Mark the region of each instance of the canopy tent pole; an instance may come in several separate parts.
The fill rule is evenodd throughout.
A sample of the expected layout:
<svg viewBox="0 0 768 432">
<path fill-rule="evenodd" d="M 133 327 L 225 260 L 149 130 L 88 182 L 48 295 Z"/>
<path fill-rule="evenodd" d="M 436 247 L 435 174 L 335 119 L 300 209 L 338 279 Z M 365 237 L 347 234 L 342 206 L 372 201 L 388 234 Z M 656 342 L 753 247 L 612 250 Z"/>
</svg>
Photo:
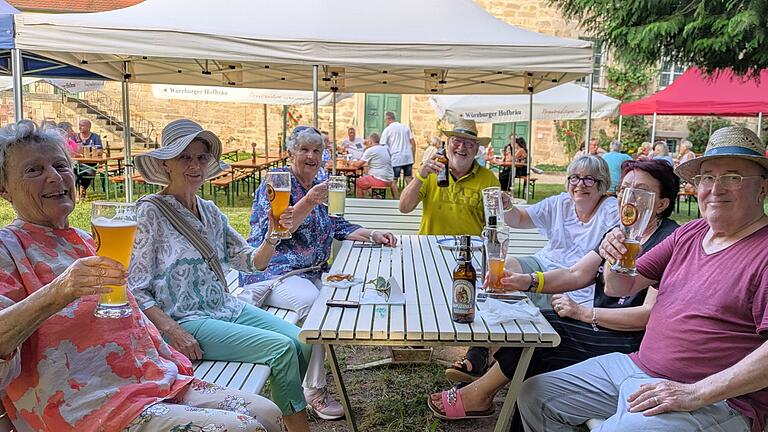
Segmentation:
<svg viewBox="0 0 768 432">
<path fill-rule="evenodd" d="M 269 158 L 269 149 L 268 138 L 267 111 L 268 109 L 267 104 L 263 104 L 263 113 L 264 127 L 265 149 L 265 156 L 268 161 Z"/>
<path fill-rule="evenodd" d="M 618 131 L 618 142 L 621 143 L 622 130 L 622 126 L 623 116 L 621 115 L 619 116 Z"/>
<path fill-rule="evenodd" d="M 591 123 L 592 111 L 593 79 L 593 73 L 588 75 L 588 85 L 587 104 L 585 140 L 585 148 L 588 153 L 589 151 L 589 143 L 591 136 Z"/>
<path fill-rule="evenodd" d="M 282 137 L 282 141 L 280 151 L 281 156 L 286 147 L 287 137 L 286 135 L 287 131 L 287 117 L 288 109 L 286 105 L 283 105 L 283 112 Z"/>
<path fill-rule="evenodd" d="M 652 140 L 650 140 L 652 144 L 655 142 L 656 130 L 657 118 L 657 114 L 655 111 L 653 114 L 652 124 L 651 139 Z"/>
<path fill-rule="evenodd" d="M 332 148 L 331 152 L 332 156 L 332 175 L 336 175 L 337 164 L 336 155 L 336 90 L 334 86 L 332 94 L 333 99 L 332 102 L 332 125 L 333 123 L 331 134 L 332 138 L 331 145 L 332 143 Z"/>
<path fill-rule="evenodd" d="M 531 155 L 533 147 L 532 142 L 532 131 L 533 109 L 533 88 L 529 86 L 529 106 L 528 125 L 527 138 L 528 146 L 526 170 L 527 179 L 526 180 L 524 190 L 524 195 L 527 201 L 530 199 L 529 192 L 531 168 L 532 157 Z M 513 169 L 511 174 L 514 175 L 515 169 Z M 513 167 L 514 168 L 514 157 L 513 159 Z M 514 153 L 514 146 L 513 148 L 513 155 Z"/>
<path fill-rule="evenodd" d="M 124 182 L 126 197 L 126 202 L 132 202 L 133 186 L 132 181 L 133 169 L 131 153 L 131 134 L 130 117 L 129 94 L 128 80 L 131 76 L 128 72 L 128 61 L 123 64 L 124 73 L 122 83 L 122 100 L 123 122 L 124 160 L 125 173 Z"/>
<path fill-rule="evenodd" d="M 759 138 L 762 138 L 762 124 L 763 114 L 764 113 L 760 112 L 758 114 L 757 130 L 756 132 Z"/>
<path fill-rule="evenodd" d="M 23 65 L 22 54 L 20 50 L 16 48 L 11 48 L 11 63 L 13 82 L 14 117 L 16 122 L 24 119 L 23 111 L 23 83 L 22 79 L 23 75 Z"/>
<path fill-rule="evenodd" d="M 313 81 L 312 85 L 313 97 L 313 125 L 317 130 L 318 126 L 318 107 L 319 103 L 318 96 L 318 65 L 313 65 Z"/>
</svg>

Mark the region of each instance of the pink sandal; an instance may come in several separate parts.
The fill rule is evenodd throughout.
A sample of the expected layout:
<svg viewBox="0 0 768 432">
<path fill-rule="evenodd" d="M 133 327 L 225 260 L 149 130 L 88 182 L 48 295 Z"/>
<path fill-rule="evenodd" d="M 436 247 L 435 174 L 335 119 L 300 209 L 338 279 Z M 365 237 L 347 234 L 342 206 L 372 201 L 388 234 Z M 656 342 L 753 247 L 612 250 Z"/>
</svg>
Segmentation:
<svg viewBox="0 0 768 432">
<path fill-rule="evenodd" d="M 495 408 L 493 405 L 484 411 L 474 411 L 466 412 L 461 397 L 461 393 L 455 387 L 441 393 L 444 413 L 437 408 L 428 395 L 428 405 L 435 417 L 446 420 L 453 420 L 472 419 L 485 418 L 493 416 L 495 412 Z"/>
</svg>

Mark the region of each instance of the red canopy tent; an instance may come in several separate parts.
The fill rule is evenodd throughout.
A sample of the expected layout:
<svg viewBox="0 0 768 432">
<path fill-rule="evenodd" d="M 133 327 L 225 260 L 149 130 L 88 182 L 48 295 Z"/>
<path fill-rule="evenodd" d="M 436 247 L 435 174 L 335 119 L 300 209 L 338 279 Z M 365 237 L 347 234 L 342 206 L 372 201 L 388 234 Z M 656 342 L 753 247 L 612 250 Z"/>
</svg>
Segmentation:
<svg viewBox="0 0 768 432">
<path fill-rule="evenodd" d="M 736 76 L 729 70 L 725 70 L 709 77 L 704 76 L 698 68 L 692 67 L 662 91 L 634 102 L 622 104 L 620 108 L 620 115 L 654 115 L 652 138 L 655 139 L 655 125 L 656 115 L 681 115 L 758 116 L 758 135 L 760 132 L 763 112 L 768 112 L 768 70 L 762 70 L 759 80 L 745 80 Z"/>
</svg>

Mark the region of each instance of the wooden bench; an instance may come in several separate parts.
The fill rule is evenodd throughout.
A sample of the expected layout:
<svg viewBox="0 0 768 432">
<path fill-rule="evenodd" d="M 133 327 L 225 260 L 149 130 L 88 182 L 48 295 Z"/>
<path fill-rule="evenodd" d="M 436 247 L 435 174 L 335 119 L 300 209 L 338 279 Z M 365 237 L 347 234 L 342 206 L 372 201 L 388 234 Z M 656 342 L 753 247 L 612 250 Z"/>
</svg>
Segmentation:
<svg viewBox="0 0 768 432">
<path fill-rule="evenodd" d="M 418 234 L 420 224 L 423 211 L 421 202 L 412 213 L 404 214 L 399 211 L 399 201 L 392 200 L 347 198 L 344 217 L 347 221 L 358 224 L 370 229 L 386 230 L 396 234 L 411 235 Z M 511 229 L 508 253 L 513 256 L 524 256 L 531 255 L 542 249 L 548 240 L 535 229 Z"/>
<path fill-rule="evenodd" d="M 250 193 L 250 180 L 254 177 L 251 173 L 238 170 L 232 170 L 222 175 L 211 180 L 210 185 L 215 203 L 216 197 L 216 192 L 217 188 L 223 188 L 225 191 L 226 201 L 227 205 L 234 205 L 235 198 L 234 195 L 239 193 L 239 187 L 241 183 L 246 183 L 246 192 Z M 233 194 L 232 191 L 233 184 L 235 189 Z"/>
</svg>

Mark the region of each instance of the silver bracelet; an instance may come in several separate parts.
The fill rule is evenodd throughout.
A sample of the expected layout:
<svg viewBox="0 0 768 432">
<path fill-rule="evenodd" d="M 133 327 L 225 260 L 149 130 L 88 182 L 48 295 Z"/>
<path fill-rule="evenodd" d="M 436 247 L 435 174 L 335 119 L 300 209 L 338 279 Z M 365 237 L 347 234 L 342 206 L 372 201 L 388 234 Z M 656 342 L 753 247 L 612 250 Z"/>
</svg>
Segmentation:
<svg viewBox="0 0 768 432">
<path fill-rule="evenodd" d="M 599 331 L 597 318 L 596 315 L 596 308 L 593 307 L 592 310 L 592 318 L 591 323 L 593 331 L 597 332 L 598 331 Z"/>
<path fill-rule="evenodd" d="M 281 239 L 274 239 L 274 241 L 274 242 L 271 241 L 272 239 L 268 237 L 265 240 L 265 242 L 269 245 L 273 247 L 276 247 L 281 241 Z"/>
</svg>

